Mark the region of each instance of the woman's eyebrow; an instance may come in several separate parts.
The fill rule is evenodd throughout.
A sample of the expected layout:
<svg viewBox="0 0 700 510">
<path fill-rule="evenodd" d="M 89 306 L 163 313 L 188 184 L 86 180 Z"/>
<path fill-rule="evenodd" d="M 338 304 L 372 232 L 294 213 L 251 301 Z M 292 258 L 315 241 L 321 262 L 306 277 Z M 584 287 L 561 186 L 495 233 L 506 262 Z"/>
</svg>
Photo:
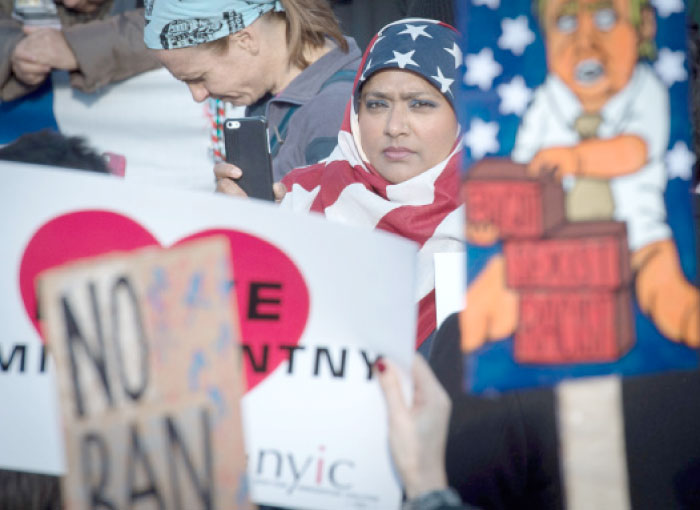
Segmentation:
<svg viewBox="0 0 700 510">
<path fill-rule="evenodd" d="M 371 96 L 371 97 L 379 99 L 388 99 L 392 96 L 383 92 L 377 91 L 364 91 L 362 95 L 365 97 Z"/>
<path fill-rule="evenodd" d="M 427 91 L 413 91 L 411 92 L 400 93 L 398 97 L 403 100 L 414 99 L 418 97 L 432 96 L 431 92 Z M 380 91 L 368 91 L 363 95 L 366 97 L 370 97 L 378 99 L 391 99 L 395 97 L 395 94 L 392 94 Z"/>
<path fill-rule="evenodd" d="M 439 94 L 432 93 L 431 91 L 416 91 L 414 92 L 410 92 L 404 93 L 400 95 L 401 99 L 407 100 L 408 99 L 414 99 L 423 97 L 435 97 Z"/>
</svg>

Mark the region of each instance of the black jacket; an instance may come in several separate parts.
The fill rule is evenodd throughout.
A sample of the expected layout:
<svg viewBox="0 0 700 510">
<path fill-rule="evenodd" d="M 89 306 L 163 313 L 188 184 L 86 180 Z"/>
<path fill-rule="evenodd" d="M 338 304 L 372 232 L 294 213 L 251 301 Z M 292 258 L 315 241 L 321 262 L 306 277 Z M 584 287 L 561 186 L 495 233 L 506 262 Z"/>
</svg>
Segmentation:
<svg viewBox="0 0 700 510">
<path fill-rule="evenodd" d="M 497 398 L 479 397 L 462 393 L 463 366 L 459 343 L 460 332 L 457 315 L 452 315 L 438 330 L 431 350 L 430 363 L 437 376 L 453 399 L 453 411 L 447 448 L 447 469 L 450 485 L 458 491 L 465 502 L 487 509 L 560 509 L 564 507 L 564 494 L 560 474 L 554 393 L 549 389 L 511 392 Z M 622 383 L 628 474 L 631 505 L 635 510 L 682 509 L 700 509 L 700 372 L 694 371 L 625 378 Z"/>
</svg>

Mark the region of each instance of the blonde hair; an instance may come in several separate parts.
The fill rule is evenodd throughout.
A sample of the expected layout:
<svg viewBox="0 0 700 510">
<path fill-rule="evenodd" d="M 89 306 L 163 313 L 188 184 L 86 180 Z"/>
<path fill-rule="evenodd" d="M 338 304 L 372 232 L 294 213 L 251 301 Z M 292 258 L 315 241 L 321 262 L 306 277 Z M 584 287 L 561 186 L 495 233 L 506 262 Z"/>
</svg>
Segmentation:
<svg viewBox="0 0 700 510">
<path fill-rule="evenodd" d="M 629 20 L 633 27 L 639 32 L 642 24 L 642 14 L 644 9 L 651 8 L 649 4 L 649 0 L 628 0 L 630 8 Z M 641 58 L 645 58 L 654 59 L 656 55 L 656 50 L 654 41 L 644 39 L 640 41 L 638 53 Z M 543 31 L 546 31 L 544 20 L 545 20 L 546 8 L 550 0 L 534 0 L 534 6 Z"/>
<path fill-rule="evenodd" d="M 280 0 L 285 8 L 285 18 L 287 30 L 287 40 L 290 57 L 290 63 L 303 69 L 310 64 L 304 56 L 304 50 L 309 46 L 316 48 L 322 47 L 325 43 L 326 36 L 332 38 L 345 53 L 349 50 L 347 42 L 343 36 L 339 25 L 327 0 Z"/>
<path fill-rule="evenodd" d="M 335 41 L 341 50 L 346 53 L 349 51 L 349 46 L 331 9 L 327 0 L 280 0 L 285 8 L 285 12 L 268 12 L 263 16 L 276 16 L 285 21 L 286 27 L 286 38 L 291 64 L 301 69 L 308 67 L 309 63 L 304 54 L 307 47 L 318 48 L 323 46 L 327 36 Z M 228 36 L 205 43 L 205 47 L 219 53 L 225 53 L 228 47 Z"/>
</svg>

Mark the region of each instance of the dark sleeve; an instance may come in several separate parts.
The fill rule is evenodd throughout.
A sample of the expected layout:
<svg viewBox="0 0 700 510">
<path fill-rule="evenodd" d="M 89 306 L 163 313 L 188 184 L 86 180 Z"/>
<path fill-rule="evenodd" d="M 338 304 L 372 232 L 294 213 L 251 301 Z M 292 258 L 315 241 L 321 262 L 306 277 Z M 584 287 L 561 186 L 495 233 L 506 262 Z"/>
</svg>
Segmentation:
<svg viewBox="0 0 700 510">
<path fill-rule="evenodd" d="M 489 509 L 517 509 L 558 510 L 563 507 L 560 481 L 553 393 L 550 389 L 524 392 L 512 392 L 493 398 L 472 395 L 462 392 L 463 368 L 458 314 L 453 314 L 440 327 L 434 340 L 429 359 L 431 366 L 453 401 L 453 413 L 451 417 L 446 456 L 446 463 L 449 485 L 456 489 L 465 503 Z"/>
<path fill-rule="evenodd" d="M 330 137 L 318 137 L 312 140 L 307 147 L 305 153 L 305 160 L 307 165 L 315 164 L 329 156 L 337 144 L 338 136 L 332 136 Z"/>
<path fill-rule="evenodd" d="M 559 510 L 564 508 L 564 495 L 560 469 L 559 448 L 556 415 L 556 394 L 549 388 L 516 392 L 513 394 L 517 407 L 516 413 L 520 418 L 520 423 L 523 430 L 526 456 L 524 462 L 526 477 L 521 498 L 521 508 Z"/>
<path fill-rule="evenodd" d="M 459 315 L 456 313 L 451 315 L 443 322 L 433 338 L 429 356 L 429 362 L 436 376 L 448 393 L 452 398 L 463 393 L 463 380 L 462 357 L 460 342 Z"/>
<path fill-rule="evenodd" d="M 105 85 L 132 77 L 138 74 L 161 67 L 159 61 L 152 55 L 143 42 L 143 35 L 145 22 L 143 9 L 135 9 L 103 19 L 74 25 L 63 29 L 63 33 L 78 62 L 79 70 L 70 73 L 72 86 L 84 92 L 92 92 Z"/>
<path fill-rule="evenodd" d="M 692 371 L 630 377 L 623 380 L 622 386 L 624 421 L 631 504 L 635 510 L 641 510 L 665 508 L 700 509 L 700 372 Z"/>
<path fill-rule="evenodd" d="M 453 488 L 448 487 L 444 489 L 431 491 L 420 495 L 418 497 L 404 501 L 402 506 L 402 510 L 480 510 L 475 507 L 462 503 L 461 499 Z"/>
</svg>

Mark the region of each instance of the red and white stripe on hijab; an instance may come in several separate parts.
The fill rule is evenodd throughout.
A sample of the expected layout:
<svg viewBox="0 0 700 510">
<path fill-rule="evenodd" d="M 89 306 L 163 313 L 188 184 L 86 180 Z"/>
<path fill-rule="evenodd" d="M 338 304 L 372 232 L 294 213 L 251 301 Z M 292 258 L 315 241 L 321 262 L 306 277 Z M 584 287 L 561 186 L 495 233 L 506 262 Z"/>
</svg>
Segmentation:
<svg viewBox="0 0 700 510">
<path fill-rule="evenodd" d="M 461 148 L 457 132 L 452 152 L 437 165 L 401 183 L 392 184 L 380 175 L 367 160 L 360 142 L 357 111 L 358 88 L 377 71 L 389 68 L 402 68 L 420 74 L 440 90 L 441 86 L 435 83 L 435 66 L 444 67 L 438 74 L 441 79 L 453 77 L 456 84 L 460 63 L 455 56 L 457 35 L 453 28 L 433 20 L 407 19 L 385 26 L 369 44 L 356 78 L 354 93 L 348 104 L 336 147 L 329 157 L 317 164 L 292 171 L 282 180 L 288 190 L 281 206 L 297 211 L 311 211 L 321 213 L 333 221 L 387 231 L 411 240 L 419 244 L 416 296 L 419 307 L 416 347 L 420 346 L 436 328 L 434 266 L 433 255 L 439 252 L 460 251 L 464 249 L 463 238 L 464 213 L 458 197 Z M 402 67 L 394 54 L 403 50 L 411 54 L 414 66 Z M 452 105 L 454 98 L 451 89 L 443 93 Z"/>
</svg>

